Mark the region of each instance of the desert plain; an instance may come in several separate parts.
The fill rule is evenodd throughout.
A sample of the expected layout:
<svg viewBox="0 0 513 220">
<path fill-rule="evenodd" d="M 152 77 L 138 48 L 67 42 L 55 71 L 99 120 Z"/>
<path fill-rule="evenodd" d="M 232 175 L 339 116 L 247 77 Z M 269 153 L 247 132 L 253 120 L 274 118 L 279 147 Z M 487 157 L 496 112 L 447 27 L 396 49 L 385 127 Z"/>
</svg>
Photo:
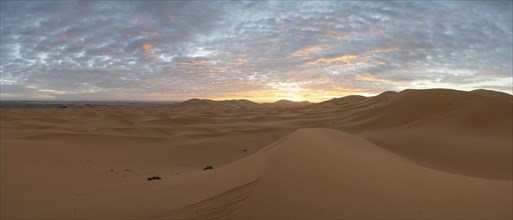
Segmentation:
<svg viewBox="0 0 513 220">
<path fill-rule="evenodd" d="M 44 108 L 0 109 L 1 219 L 509 219 L 513 218 L 513 97 L 509 94 L 487 90 L 462 91 L 446 89 L 425 89 L 383 93 L 372 97 L 348 96 L 317 103 L 299 103 L 283 101 L 272 104 L 259 104 L 246 100 L 217 101 L 194 99 L 175 104 Z"/>
</svg>

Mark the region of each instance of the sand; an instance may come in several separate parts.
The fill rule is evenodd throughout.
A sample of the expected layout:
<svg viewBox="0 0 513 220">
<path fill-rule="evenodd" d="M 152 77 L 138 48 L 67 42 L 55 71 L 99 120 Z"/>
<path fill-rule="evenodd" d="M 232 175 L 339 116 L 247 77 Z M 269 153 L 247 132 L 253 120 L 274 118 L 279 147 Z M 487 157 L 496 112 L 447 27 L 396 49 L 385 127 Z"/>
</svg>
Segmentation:
<svg viewBox="0 0 513 220">
<path fill-rule="evenodd" d="M 0 196 L 0 218 L 5 219 L 191 219 L 220 218 L 243 219 L 384 219 L 511 219 L 513 203 L 513 99 L 511 95 L 488 90 L 462 91 L 443 89 L 389 91 L 374 97 L 350 96 L 314 104 L 285 102 L 263 105 L 244 100 L 216 101 L 196 99 L 177 104 L 145 106 L 110 106 L 87 108 L 2 109 L 0 117 Z M 151 176 L 160 176 L 161 180 L 147 181 Z M 208 165 L 214 169 L 203 170 Z"/>
</svg>

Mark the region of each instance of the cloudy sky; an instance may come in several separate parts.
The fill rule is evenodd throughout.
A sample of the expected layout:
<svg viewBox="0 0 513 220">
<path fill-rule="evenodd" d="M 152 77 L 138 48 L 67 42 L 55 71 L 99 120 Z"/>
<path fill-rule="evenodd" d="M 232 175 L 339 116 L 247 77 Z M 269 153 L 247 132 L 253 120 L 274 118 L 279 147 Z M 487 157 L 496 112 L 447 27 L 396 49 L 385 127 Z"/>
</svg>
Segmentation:
<svg viewBox="0 0 513 220">
<path fill-rule="evenodd" d="M 183 100 L 194 97 L 216 99 L 246 98 L 256 101 L 271 101 L 281 99 L 318 101 L 351 94 L 373 95 L 388 90 L 397 91 L 408 88 L 450 88 L 464 90 L 483 88 L 512 93 L 513 11 L 511 1 L 449 1 L 445 2 L 405 1 L 396 2 L 374 1 L 359 2 L 341 1 L 151 1 L 140 2 L 132 1 L 115 2 L 67 1 L 48 2 L 38 1 L 1 1 L 1 80 L 1 99 L 112 100 Z"/>
</svg>

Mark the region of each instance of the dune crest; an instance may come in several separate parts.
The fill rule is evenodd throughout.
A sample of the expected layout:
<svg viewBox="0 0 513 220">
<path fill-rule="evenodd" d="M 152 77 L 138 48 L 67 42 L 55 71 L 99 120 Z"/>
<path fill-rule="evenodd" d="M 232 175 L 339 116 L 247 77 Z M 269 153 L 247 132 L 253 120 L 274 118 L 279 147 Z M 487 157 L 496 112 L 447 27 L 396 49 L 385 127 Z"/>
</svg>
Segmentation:
<svg viewBox="0 0 513 220">
<path fill-rule="evenodd" d="M 308 106 L 313 104 L 313 103 L 306 101 L 296 102 L 288 100 L 283 99 L 278 101 L 270 103 L 262 103 L 259 105 L 266 107 L 275 107 L 284 108 L 299 107 L 303 107 Z"/>
<path fill-rule="evenodd" d="M 297 102 L 283 99 L 275 102 L 269 103 L 256 103 L 245 99 L 233 100 L 224 100 L 218 101 L 206 99 L 200 99 L 194 98 L 178 103 L 169 105 L 172 109 L 179 110 L 185 110 L 198 112 L 204 111 L 227 110 L 252 110 L 256 109 L 277 108 L 294 108 L 303 107 L 313 104 L 307 101 Z"/>
</svg>

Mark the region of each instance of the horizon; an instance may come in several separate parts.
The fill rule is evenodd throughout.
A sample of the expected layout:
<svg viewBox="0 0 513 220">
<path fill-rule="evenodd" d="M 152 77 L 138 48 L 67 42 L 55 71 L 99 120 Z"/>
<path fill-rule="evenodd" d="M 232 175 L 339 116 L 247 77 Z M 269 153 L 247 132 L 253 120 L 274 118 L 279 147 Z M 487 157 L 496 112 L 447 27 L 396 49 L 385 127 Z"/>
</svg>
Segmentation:
<svg viewBox="0 0 513 220">
<path fill-rule="evenodd" d="M 195 98 L 218 100 L 246 99 L 257 103 L 272 102 L 280 100 L 319 102 L 349 95 L 373 96 L 386 91 L 400 91 L 406 89 L 420 89 L 443 88 L 465 91 L 484 89 L 513 94 L 513 3 L 509 1 L 426 2 L 422 1 L 399 2 L 301 1 L 293 5 L 278 1 L 198 2 L 194 1 L 130 2 L 49 1 L 39 2 L 2 1 L 0 6 L 0 51 L 0 101 L 95 101 L 152 102 L 183 101 Z"/>
<path fill-rule="evenodd" d="M 45 99 L 0 99 L 0 102 L 61 102 L 65 103 L 82 102 L 107 102 L 113 102 L 128 103 L 132 102 L 137 103 L 142 103 L 146 102 L 151 103 L 167 103 L 165 104 L 174 103 L 178 103 L 188 101 L 194 99 L 205 100 L 222 101 L 245 100 L 260 104 L 267 103 L 272 103 L 281 101 L 304 102 L 309 102 L 314 104 L 334 99 L 346 97 L 355 95 L 367 97 L 372 97 L 377 96 L 383 93 L 390 92 L 396 92 L 398 93 L 407 90 L 432 90 L 436 89 L 451 90 L 466 92 L 471 92 L 477 90 L 483 90 L 513 95 L 512 93 L 504 92 L 495 90 L 485 89 L 462 90 L 458 90 L 450 88 L 428 88 L 424 89 L 406 89 L 398 91 L 389 90 L 379 93 L 370 95 L 352 94 L 347 95 L 343 96 L 334 97 L 319 101 L 314 102 L 306 100 L 293 100 L 285 99 L 262 101 L 257 101 L 245 98 L 225 99 L 212 99 L 197 97 L 195 97 L 183 100 L 67 100 Z"/>
</svg>

